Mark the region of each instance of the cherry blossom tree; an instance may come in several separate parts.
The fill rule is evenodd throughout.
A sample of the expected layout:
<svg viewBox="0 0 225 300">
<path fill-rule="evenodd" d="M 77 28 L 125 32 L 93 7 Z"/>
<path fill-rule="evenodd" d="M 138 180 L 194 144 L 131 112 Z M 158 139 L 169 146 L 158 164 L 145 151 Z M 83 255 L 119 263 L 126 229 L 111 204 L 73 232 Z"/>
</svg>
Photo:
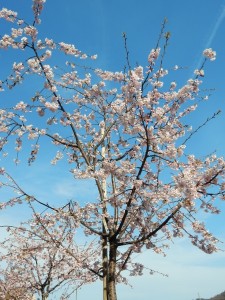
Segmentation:
<svg viewBox="0 0 225 300">
<path fill-rule="evenodd" d="M 114 72 L 102 70 L 88 65 L 89 60 L 97 59 L 96 55 L 88 55 L 77 49 L 75 45 L 54 41 L 49 38 L 39 39 L 38 30 L 39 19 L 45 0 L 33 0 L 34 22 L 30 25 L 20 18 L 15 11 L 4 8 L 0 11 L 0 17 L 13 24 L 14 27 L 9 34 L 1 35 L 0 48 L 5 49 L 13 48 L 17 52 L 22 51 L 24 60 L 15 62 L 7 78 L 2 80 L 0 86 L 2 92 L 6 93 L 8 89 L 17 89 L 32 77 L 35 82 L 32 99 L 15 100 L 13 107 L 8 107 L 4 102 L 0 111 L 0 129 L 2 133 L 0 145 L 3 156 L 7 155 L 7 145 L 15 144 L 16 153 L 15 162 L 19 164 L 19 154 L 24 147 L 31 146 L 28 164 L 33 164 L 42 147 L 42 141 L 53 143 L 57 149 L 52 164 L 56 164 L 60 160 L 66 159 L 71 166 L 70 172 L 76 180 L 88 179 L 95 182 L 98 193 L 98 198 L 89 199 L 87 204 L 77 201 L 71 201 L 63 207 L 55 207 L 25 192 L 5 169 L 1 166 L 2 186 L 11 188 L 18 194 L 1 204 L 1 208 L 25 202 L 33 203 L 37 202 L 52 210 L 52 216 L 47 218 L 68 218 L 75 229 L 82 229 L 87 241 L 98 254 L 99 244 L 92 244 L 92 239 L 101 243 L 97 266 L 89 268 L 94 276 L 101 278 L 103 285 L 103 300 L 117 300 L 116 283 L 128 282 L 123 274 L 142 275 L 144 264 L 132 262 L 132 255 L 146 249 L 162 254 L 168 242 L 178 237 L 188 236 L 193 244 L 209 254 L 217 251 L 217 239 L 206 229 L 205 225 L 199 218 L 199 211 L 215 214 L 219 213 L 216 203 L 220 197 L 224 201 L 225 186 L 223 182 L 225 171 L 225 159 L 214 154 L 203 158 L 197 157 L 186 149 L 187 143 L 190 139 L 204 124 L 193 130 L 188 122 L 189 115 L 198 108 L 198 101 L 206 99 L 207 95 L 201 88 L 206 62 L 216 60 L 216 52 L 210 48 L 203 51 L 203 64 L 184 85 L 179 87 L 175 81 L 168 83 L 169 73 L 177 71 L 178 67 L 168 70 L 163 65 L 170 34 L 165 32 L 164 23 L 156 47 L 150 51 L 145 68 L 139 65 L 132 67 L 129 58 L 126 36 L 124 36 L 127 64 L 125 71 Z M 63 53 L 67 59 L 63 67 L 54 66 L 54 53 Z M 36 227 L 45 224 L 45 218 L 39 217 Z M 88 61 L 85 67 L 80 66 L 80 61 Z M 217 116 L 216 112 L 205 123 Z"/>
<path fill-rule="evenodd" d="M 0 269 L 1 274 L 0 285 L 0 299 L 3 300 L 11 300 L 9 299 L 16 300 L 29 300 L 33 299 L 32 291 L 27 289 L 27 288 L 24 284 L 24 279 L 26 278 L 22 278 L 9 266 L 3 269 Z"/>
<path fill-rule="evenodd" d="M 69 226 L 68 222 L 61 222 L 56 218 L 50 218 L 46 214 L 41 221 L 40 215 L 36 214 L 34 218 L 28 222 L 22 224 L 18 228 L 11 226 L 7 228 L 8 236 L 1 244 L 1 252 L 0 259 L 6 267 L 1 270 L 0 294 L 3 298 L 7 293 L 11 298 L 20 299 L 32 299 L 33 295 L 37 294 L 43 300 L 49 299 L 50 294 L 57 292 L 57 296 L 59 299 L 59 288 L 61 292 L 61 299 L 67 299 L 80 287 L 85 283 L 95 280 L 94 276 L 90 276 L 91 262 L 95 262 L 94 259 L 97 253 L 93 253 L 93 247 L 77 247 L 74 243 L 74 238 L 75 234 L 74 229 Z"/>
</svg>

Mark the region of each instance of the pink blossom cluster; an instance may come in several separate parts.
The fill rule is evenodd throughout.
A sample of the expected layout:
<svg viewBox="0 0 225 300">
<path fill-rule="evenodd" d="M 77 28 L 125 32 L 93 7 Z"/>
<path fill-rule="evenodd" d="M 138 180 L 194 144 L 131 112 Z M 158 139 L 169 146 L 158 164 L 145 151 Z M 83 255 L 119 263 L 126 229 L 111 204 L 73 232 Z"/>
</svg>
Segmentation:
<svg viewBox="0 0 225 300">
<path fill-rule="evenodd" d="M 19 102 L 19 104 L 18 102 L 14 108 L 16 110 L 26 111 L 27 105 L 27 104 L 22 101 Z"/>
<path fill-rule="evenodd" d="M 14 72 L 17 72 L 15 73 L 20 74 L 23 69 L 24 71 L 24 66 L 22 62 L 18 63 L 13 62 L 15 63 L 13 63 L 13 68 Z"/>
<path fill-rule="evenodd" d="M 23 28 L 25 34 L 29 36 L 31 36 L 32 40 L 35 40 L 38 33 L 37 29 L 33 26 L 26 26 L 25 28 L 24 26 L 24 30 Z"/>
<path fill-rule="evenodd" d="M 44 5 L 44 3 L 47 1 L 45 0 L 33 0 L 33 5 L 32 7 L 36 23 L 39 24 L 41 22 L 39 18 L 40 15 L 43 9 Z"/>
<path fill-rule="evenodd" d="M 212 48 L 207 48 L 209 49 L 205 49 L 203 52 L 203 54 L 204 56 L 212 61 L 216 59 L 216 51 L 213 51 Z"/>
<path fill-rule="evenodd" d="M 148 60 L 149 64 L 154 64 L 154 63 L 157 59 L 160 53 L 160 50 L 162 49 L 158 48 L 156 49 L 152 49 L 148 57 Z"/>
<path fill-rule="evenodd" d="M 14 39 L 20 37 L 18 36 L 22 36 L 23 32 L 23 29 L 21 28 L 16 29 L 12 28 L 11 33 L 11 37 L 14 38 Z"/>
<path fill-rule="evenodd" d="M 204 70 L 200 69 L 202 70 L 195 70 L 194 73 L 195 74 L 198 76 L 204 77 Z"/>
<path fill-rule="evenodd" d="M 0 18 L 3 18 L 8 21 L 13 22 L 17 19 L 17 12 L 10 10 L 6 8 L 2 8 L 0 11 Z"/>
<path fill-rule="evenodd" d="M 81 54 L 81 52 L 77 49 L 76 49 L 74 45 L 65 43 L 64 42 L 60 42 L 59 44 L 60 48 L 60 50 L 64 52 L 65 54 L 72 55 L 76 57 L 80 56 Z"/>
<path fill-rule="evenodd" d="M 0 48 L 5 48 L 5 49 L 14 44 L 14 39 L 10 36 L 6 34 L 3 36 L 2 37 L 0 41 Z"/>
</svg>

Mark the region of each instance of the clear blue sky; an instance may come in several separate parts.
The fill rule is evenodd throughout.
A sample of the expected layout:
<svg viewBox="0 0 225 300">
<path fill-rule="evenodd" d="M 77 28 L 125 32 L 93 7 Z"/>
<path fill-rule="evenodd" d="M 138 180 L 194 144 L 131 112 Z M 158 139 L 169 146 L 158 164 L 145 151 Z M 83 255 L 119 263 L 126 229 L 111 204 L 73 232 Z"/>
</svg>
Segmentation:
<svg viewBox="0 0 225 300">
<path fill-rule="evenodd" d="M 170 45 L 167 52 L 166 63 L 169 67 L 178 64 L 189 68 L 179 73 L 180 78 L 173 78 L 183 83 L 191 77 L 195 68 L 200 64 L 202 51 L 206 48 L 212 47 L 217 53 L 217 61 L 207 64 L 206 69 L 205 86 L 216 89 L 209 101 L 201 105 L 198 112 L 194 115 L 193 120 L 194 126 L 200 124 L 209 116 L 219 109 L 223 110 L 220 116 L 209 124 L 199 133 L 194 137 L 190 144 L 190 151 L 199 155 L 204 155 L 216 150 L 219 155 L 225 155 L 225 74 L 225 0 L 219 0 L 160 0 L 156 1 L 146 0 L 116 0 L 112 1 L 104 0 L 47 0 L 41 17 L 42 21 L 39 31 L 42 38 L 46 37 L 75 44 L 80 50 L 90 54 L 98 53 L 97 67 L 110 70 L 118 71 L 122 69 L 125 63 L 125 54 L 122 36 L 123 31 L 127 33 L 131 62 L 134 66 L 137 62 L 145 66 L 148 53 L 155 46 L 163 19 L 168 18 L 167 30 L 171 32 Z M 166 258 L 148 253 L 142 254 L 147 266 L 169 274 L 169 278 L 165 278 L 158 275 L 132 279 L 133 290 L 128 287 L 121 287 L 118 298 L 122 300 L 150 299 L 185 300 L 192 300 L 199 296 L 207 298 L 224 290 L 225 266 L 225 257 L 224 252 L 209 256 L 192 247 L 188 241 L 181 241 L 171 247 Z M 50 194 L 61 199 L 73 198 L 75 193 L 82 193 L 88 186 L 81 188 L 79 184 L 74 184 L 71 178 L 66 178 L 59 166 L 54 168 L 45 165 L 50 154 L 46 153 L 46 157 L 39 160 L 38 165 L 29 168 L 23 165 L 15 168 L 8 162 L 9 167 L 24 186 L 44 199 Z M 0 0 L 0 6 L 5 7 L 18 11 L 21 18 L 32 21 L 31 0 Z M 94 285 L 89 287 L 84 287 L 78 294 L 78 300 L 84 300 L 88 298 L 100 299 L 101 289 Z M 208 220 L 209 226 L 214 229 L 218 236 L 225 242 L 224 213 L 221 217 Z M 2 222 L 13 222 L 13 219 L 18 219 L 25 213 L 21 210 L 20 217 L 15 209 L 10 214 L 6 212 L 2 214 Z M 0 51 L 0 68 L 1 79 L 6 63 L 7 53 Z M 3 34 L 6 29 L 1 21 L 0 34 Z M 4 101 L 4 94 L 0 94 L 0 102 Z M 16 61 L 16 56 L 8 58 Z M 51 184 L 47 180 L 48 175 L 51 179 Z M 221 207 L 225 211 L 224 203 Z M 43 168 L 46 176 L 43 176 Z"/>
</svg>

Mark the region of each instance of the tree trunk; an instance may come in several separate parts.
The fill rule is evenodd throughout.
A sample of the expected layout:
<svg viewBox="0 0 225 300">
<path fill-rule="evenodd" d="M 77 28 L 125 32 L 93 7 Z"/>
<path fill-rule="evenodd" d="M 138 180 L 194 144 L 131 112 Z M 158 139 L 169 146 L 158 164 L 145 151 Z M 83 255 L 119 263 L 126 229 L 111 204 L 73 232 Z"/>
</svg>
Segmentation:
<svg viewBox="0 0 225 300">
<path fill-rule="evenodd" d="M 43 300 L 47 300 L 48 298 L 48 294 L 45 292 L 41 292 L 41 299 Z"/>
<path fill-rule="evenodd" d="M 108 280 L 108 289 L 109 299 L 107 300 L 117 300 L 116 289 L 116 257 L 117 247 L 115 241 L 112 241 L 112 243 L 110 243 L 109 257 L 109 261 Z"/>
<path fill-rule="evenodd" d="M 108 238 L 104 237 L 102 239 L 102 259 L 103 277 L 103 300 L 109 300 L 108 297 L 108 251 L 107 247 L 108 247 L 107 243 L 107 239 Z"/>
<path fill-rule="evenodd" d="M 103 277 L 103 300 L 109 300 L 108 297 L 108 239 L 105 235 L 106 235 L 106 228 L 104 224 L 104 218 L 103 216 L 102 225 L 102 231 L 104 235 L 103 237 L 102 238 L 102 257 Z M 102 191 L 102 203 L 103 205 L 102 212 L 104 216 L 107 212 L 107 209 L 105 199 L 107 198 L 106 183 L 106 179 L 104 179 L 102 183 L 101 189 Z M 105 144 L 103 141 L 101 152 L 103 159 L 105 158 Z M 102 139 L 104 136 L 105 130 L 102 126 L 100 129 Z"/>
</svg>

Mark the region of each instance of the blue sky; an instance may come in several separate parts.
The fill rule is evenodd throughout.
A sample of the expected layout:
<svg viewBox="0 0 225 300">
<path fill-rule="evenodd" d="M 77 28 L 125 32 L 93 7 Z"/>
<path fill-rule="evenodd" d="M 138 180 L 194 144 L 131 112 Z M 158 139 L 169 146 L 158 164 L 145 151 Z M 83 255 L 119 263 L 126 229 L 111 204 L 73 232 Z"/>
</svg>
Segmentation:
<svg viewBox="0 0 225 300">
<path fill-rule="evenodd" d="M 192 122 L 197 126 L 220 108 L 222 113 L 193 138 L 189 145 L 190 151 L 201 156 L 216 150 L 219 155 L 225 155 L 225 109 L 224 105 L 225 93 L 225 0 L 190 0 L 186 1 L 178 0 L 116 0 L 112 1 L 102 0 L 47 0 L 41 19 L 42 23 L 39 30 L 41 36 L 74 44 L 81 50 L 89 54 L 98 54 L 97 67 L 108 70 L 117 71 L 123 69 L 125 62 L 125 53 L 122 33 L 126 31 L 131 63 L 146 65 L 146 59 L 149 52 L 155 46 L 160 30 L 161 23 L 165 17 L 168 19 L 167 30 L 171 32 L 171 37 L 165 63 L 168 68 L 177 65 L 189 68 L 175 74 L 178 81 L 184 84 L 192 75 L 201 62 L 201 53 L 205 48 L 212 47 L 217 53 L 217 61 L 207 64 L 205 71 L 204 86 L 215 89 L 209 101 L 200 105 L 199 110 L 192 116 Z M 121 286 L 119 290 L 119 298 L 124 300 L 143 299 L 191 300 L 199 296 L 207 298 L 224 290 L 225 262 L 225 256 L 224 252 L 209 256 L 192 247 L 188 241 L 184 240 L 172 245 L 166 258 L 148 252 L 143 254 L 141 258 L 148 267 L 169 274 L 168 278 L 157 275 L 130 279 L 134 289 Z M 15 168 L 9 161 L 4 161 L 23 186 L 43 199 L 51 194 L 51 198 L 64 199 L 74 198 L 74 194 L 81 196 L 85 201 L 91 194 L 92 190 L 85 181 L 82 186 L 73 182 L 71 176 L 61 170 L 62 165 L 54 167 L 48 165 L 50 154 L 46 152 L 46 157 L 41 157 L 36 165 L 28 168 L 25 164 Z M 0 0 L 0 6 L 5 7 L 18 11 L 21 18 L 32 21 L 31 0 Z M 220 205 L 224 212 L 221 216 L 208 219 L 209 227 L 214 229 L 218 236 L 225 242 L 225 203 Z M 17 207 L 9 212 L 1 212 L 2 222 L 12 223 L 26 215 L 26 209 L 19 212 Z M 78 300 L 89 299 L 95 289 L 95 299 L 100 299 L 101 289 L 96 285 L 84 287 L 78 294 Z M 9 57 L 6 52 L 0 51 L 0 76 L 4 74 L 7 62 L 16 60 L 15 54 Z M 1 21 L 0 34 L 4 34 L 5 26 Z M 4 94 L 0 94 L 0 99 L 4 102 Z M 1 199 L 6 196 L 2 192 Z M 47 181 L 50 176 L 51 182 Z M 221 247 L 225 249 L 224 243 Z"/>
</svg>

